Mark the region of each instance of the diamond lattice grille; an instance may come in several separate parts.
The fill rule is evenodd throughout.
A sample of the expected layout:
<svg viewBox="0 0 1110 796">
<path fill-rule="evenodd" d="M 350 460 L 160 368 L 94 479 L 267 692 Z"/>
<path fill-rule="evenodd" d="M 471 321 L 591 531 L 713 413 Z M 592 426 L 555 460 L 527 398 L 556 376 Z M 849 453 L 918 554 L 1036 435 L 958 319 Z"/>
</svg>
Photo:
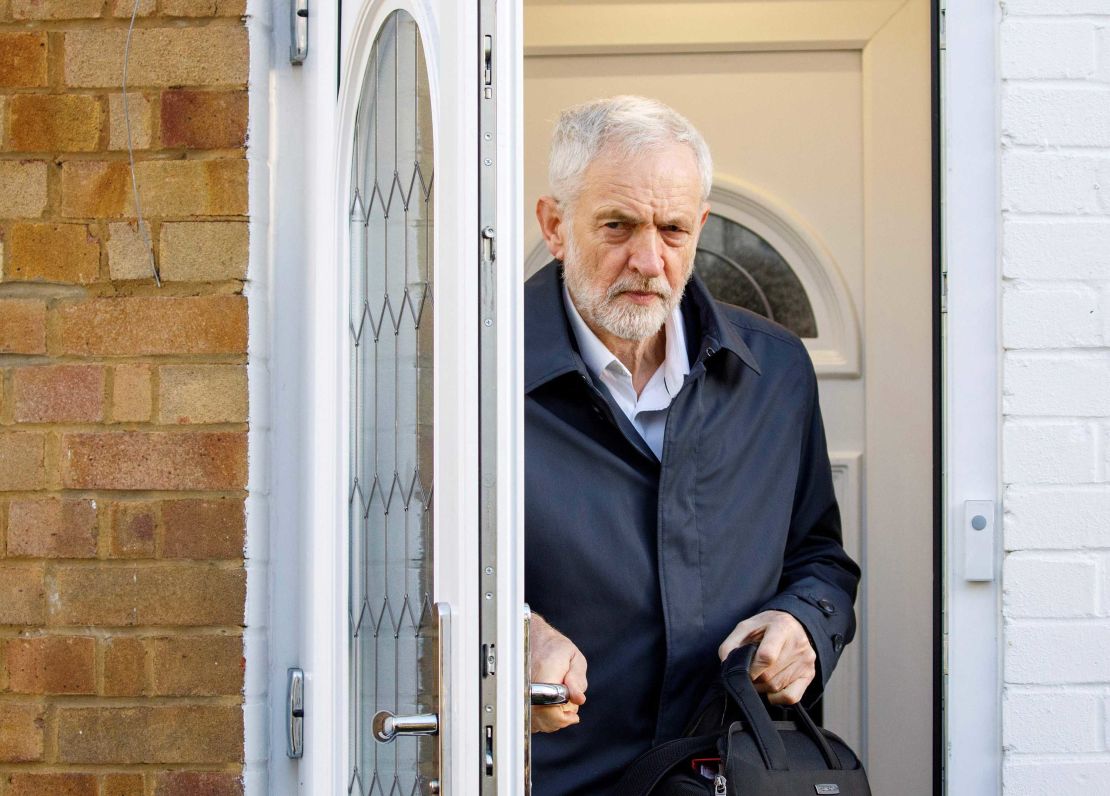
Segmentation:
<svg viewBox="0 0 1110 796">
<path fill-rule="evenodd" d="M 387 746 L 374 742 L 370 731 L 372 716 L 381 709 L 400 714 L 430 712 L 435 685 L 431 681 L 433 606 L 431 594 L 432 509 L 432 342 L 433 162 L 431 116 L 425 59 L 416 22 L 399 10 L 388 17 L 374 44 L 363 82 L 355 124 L 349 221 L 351 401 L 351 449 L 348 526 L 350 547 L 351 765 L 348 793 L 363 796 L 409 796 L 426 793 L 434 762 L 434 739 L 401 737 Z"/>
</svg>

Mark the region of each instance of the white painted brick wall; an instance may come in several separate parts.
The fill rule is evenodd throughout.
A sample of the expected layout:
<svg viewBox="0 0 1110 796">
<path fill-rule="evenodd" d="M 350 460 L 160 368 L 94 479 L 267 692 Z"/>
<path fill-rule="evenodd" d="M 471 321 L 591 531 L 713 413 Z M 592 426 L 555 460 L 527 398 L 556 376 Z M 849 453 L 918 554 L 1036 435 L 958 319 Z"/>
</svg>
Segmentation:
<svg viewBox="0 0 1110 796">
<path fill-rule="evenodd" d="M 1002 0 L 1000 104 L 1003 226 L 1002 342 L 1004 346 L 1002 468 L 1005 487 L 1003 525 L 1003 789 L 1006 796 L 1103 796 L 1110 793 L 1110 0 Z"/>
<path fill-rule="evenodd" d="M 1006 86 L 1002 108 L 1002 131 L 1004 138 L 1015 144 L 1051 146 L 1110 146 L 1110 86 L 1082 84 L 1073 87 L 1070 81 L 1062 85 L 1041 86 L 1032 81 Z"/>
<path fill-rule="evenodd" d="M 1090 280 L 1096 285 L 1110 270 L 1110 218 L 1064 218 L 1045 220 L 1031 220 L 1009 211 L 1003 222 L 1003 262 L 1004 276 L 1011 279 Z"/>
<path fill-rule="evenodd" d="M 1003 25 L 1001 64 L 1006 79 L 1035 79 L 1088 77 L 1094 74 L 1096 66 L 1096 40 L 1094 23 L 1084 20 L 1037 19 L 1033 20 L 1008 17 Z"/>
<path fill-rule="evenodd" d="M 1101 562 L 1091 555 L 1059 554 L 1053 557 L 1040 552 L 1020 551 L 1008 556 L 1003 569 L 1004 586 L 1003 593 L 1004 613 L 1007 619 L 1034 618 L 1093 617 L 1100 613 L 1100 605 L 1096 594 Z"/>
<path fill-rule="evenodd" d="M 1056 550 L 1092 550 L 1105 546 L 1108 519 L 1110 515 L 1110 489 L 1104 486 L 1038 487 L 1012 484 L 1007 486 L 1004 496 L 1004 529 L 1003 540 L 1006 552 Z M 1013 588 L 1023 588 L 1025 584 L 1015 584 Z M 1008 427 L 1012 420 L 1006 420 Z"/>
<path fill-rule="evenodd" d="M 1006 482 L 1018 484 L 1066 484 L 1094 482 L 1102 465 L 1096 454 L 1096 442 L 1099 438 L 1098 427 L 1090 423 L 1077 423 L 1071 420 L 1023 421 L 1015 419 L 1004 427 L 1003 444 L 1003 478 Z"/>
<path fill-rule="evenodd" d="M 1097 347 L 1103 343 L 1103 322 L 1098 311 L 1102 293 L 1096 285 L 1076 284 L 1011 283 L 1005 287 L 1005 299 L 1009 312 L 1004 318 L 1003 343 L 1006 348 L 1015 349 Z"/>
<path fill-rule="evenodd" d="M 1101 730 L 1104 697 L 1095 692 L 1064 694 L 1060 690 L 1020 689 L 1015 687 L 1008 692 L 1003 704 L 1003 716 L 1010 733 L 1004 742 L 1007 750 L 1017 753 L 1066 753 L 1102 751 Z"/>
</svg>

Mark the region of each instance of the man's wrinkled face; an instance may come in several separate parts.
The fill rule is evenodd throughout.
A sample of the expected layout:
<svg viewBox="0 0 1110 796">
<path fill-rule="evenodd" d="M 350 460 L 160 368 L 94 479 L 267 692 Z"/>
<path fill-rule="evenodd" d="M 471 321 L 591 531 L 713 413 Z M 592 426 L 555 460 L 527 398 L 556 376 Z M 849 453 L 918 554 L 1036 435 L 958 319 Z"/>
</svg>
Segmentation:
<svg viewBox="0 0 1110 796">
<path fill-rule="evenodd" d="M 593 160 L 583 176 L 582 190 L 563 220 L 565 248 L 563 259 L 567 286 L 583 318 L 619 337 L 638 341 L 656 334 L 679 301 L 692 272 L 698 236 L 709 210 L 701 198 L 701 184 L 696 159 L 688 146 L 675 143 L 629 157 L 604 151 Z"/>
</svg>

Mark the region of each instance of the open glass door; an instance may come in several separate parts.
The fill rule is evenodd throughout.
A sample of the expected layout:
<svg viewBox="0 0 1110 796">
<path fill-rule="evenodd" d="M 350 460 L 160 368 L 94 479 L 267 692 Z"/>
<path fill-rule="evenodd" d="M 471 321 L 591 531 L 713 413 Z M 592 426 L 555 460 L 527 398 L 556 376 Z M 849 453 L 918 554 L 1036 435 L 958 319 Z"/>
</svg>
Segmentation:
<svg viewBox="0 0 1110 796">
<path fill-rule="evenodd" d="M 518 170 L 496 167 L 520 141 L 514 71 L 519 61 L 519 3 L 488 0 L 345 0 L 316 10 L 304 69 L 308 162 L 305 201 L 312 335 L 308 373 L 312 417 L 308 479 L 310 533 L 305 536 L 302 655 L 305 678 L 303 757 L 296 771 L 301 793 L 395 796 L 421 794 L 520 796 L 522 785 L 527 691 L 524 676 L 521 531 L 520 258 L 496 254 L 518 250 Z"/>
</svg>

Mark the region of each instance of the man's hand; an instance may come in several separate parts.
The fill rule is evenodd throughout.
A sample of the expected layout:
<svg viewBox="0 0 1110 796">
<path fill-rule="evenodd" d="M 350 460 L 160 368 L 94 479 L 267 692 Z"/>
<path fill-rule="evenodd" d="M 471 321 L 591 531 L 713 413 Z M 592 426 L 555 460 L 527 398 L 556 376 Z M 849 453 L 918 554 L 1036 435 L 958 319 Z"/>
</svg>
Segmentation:
<svg viewBox="0 0 1110 796">
<path fill-rule="evenodd" d="M 719 657 L 723 661 L 731 651 L 751 641 L 761 640 L 753 660 L 750 674 L 758 692 L 766 694 L 770 704 L 795 704 L 800 701 L 806 689 L 816 675 L 816 654 L 801 623 L 788 612 L 768 610 L 740 622 L 719 647 Z"/>
<path fill-rule="evenodd" d="M 579 723 L 578 707 L 585 702 L 587 664 L 585 658 L 571 640 L 550 626 L 540 615 L 532 613 L 530 628 L 530 669 L 531 681 L 567 685 L 569 700 L 567 704 L 531 708 L 531 732 L 554 732 L 569 726 Z"/>
</svg>

